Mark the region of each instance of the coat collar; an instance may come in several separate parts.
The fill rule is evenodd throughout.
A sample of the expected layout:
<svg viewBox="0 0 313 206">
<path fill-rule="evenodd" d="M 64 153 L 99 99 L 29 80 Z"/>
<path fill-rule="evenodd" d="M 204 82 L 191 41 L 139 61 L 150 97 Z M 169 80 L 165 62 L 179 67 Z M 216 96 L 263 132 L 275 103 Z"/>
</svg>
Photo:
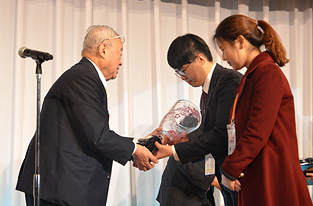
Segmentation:
<svg viewBox="0 0 313 206">
<path fill-rule="evenodd" d="M 257 56 L 255 58 L 247 69 L 246 74 L 245 72 L 245 76 L 249 75 L 251 73 L 257 68 L 258 68 L 259 65 L 265 62 L 270 62 L 275 63 L 274 61 L 268 52 L 264 51 L 266 52 L 262 52 Z"/>
<path fill-rule="evenodd" d="M 275 63 L 271 56 L 270 55 L 267 51 L 263 52 L 262 52 L 256 57 L 255 58 L 247 69 L 247 70 L 244 75 L 238 88 L 237 88 L 238 100 L 240 99 L 240 95 L 241 96 L 245 86 L 247 76 L 254 72 L 259 66 L 260 65 L 264 63 L 264 62 L 268 62 Z"/>
</svg>

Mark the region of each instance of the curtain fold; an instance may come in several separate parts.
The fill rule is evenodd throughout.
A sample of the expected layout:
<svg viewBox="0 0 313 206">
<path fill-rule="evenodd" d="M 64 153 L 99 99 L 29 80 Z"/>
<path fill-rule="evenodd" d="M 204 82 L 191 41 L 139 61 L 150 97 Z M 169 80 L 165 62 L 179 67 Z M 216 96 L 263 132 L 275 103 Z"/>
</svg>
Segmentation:
<svg viewBox="0 0 313 206">
<path fill-rule="evenodd" d="M 89 26 L 95 24 L 109 25 L 121 34 L 125 34 L 126 40 L 124 45 L 123 64 L 116 79 L 108 82 L 108 88 L 110 119 L 110 128 L 122 135 L 138 137 L 146 136 L 156 128 L 164 115 L 178 99 L 189 99 L 198 106 L 200 102 L 201 88 L 192 88 L 176 77 L 167 63 L 167 50 L 170 44 L 177 36 L 187 33 L 194 33 L 206 40 L 212 52 L 214 61 L 228 67 L 221 59 L 211 39 L 215 29 L 219 22 L 229 15 L 241 13 L 256 19 L 262 19 L 270 23 L 280 36 L 291 62 L 282 69 L 290 83 L 295 101 L 299 153 L 299 157 L 312 157 L 313 135 L 313 51 L 312 33 L 313 29 L 312 0 L 240 0 L 236 1 L 220 0 L 118 0 L 114 1 L 92 0 L 15 0 L 9 1 L 1 0 L 0 15 L 0 23 L 2 30 L 0 34 L 0 59 L 2 63 L 0 81 L 1 90 L 0 147 L 0 205 L 25 205 L 23 194 L 15 190 L 18 173 L 30 140 L 35 132 L 36 124 L 36 88 L 35 63 L 31 58 L 21 59 L 17 53 L 19 48 L 23 46 L 53 54 L 54 60 L 42 63 L 42 82 L 41 101 L 51 86 L 62 73 L 80 60 L 83 39 Z M 153 170 L 142 172 L 132 167 L 132 162 L 124 166 L 114 164 L 107 205 L 159 205 L 155 200 L 167 159 L 163 159 Z M 218 205 L 224 205 L 218 190 L 215 195 Z M 313 190 L 309 185 L 311 195 Z"/>
</svg>

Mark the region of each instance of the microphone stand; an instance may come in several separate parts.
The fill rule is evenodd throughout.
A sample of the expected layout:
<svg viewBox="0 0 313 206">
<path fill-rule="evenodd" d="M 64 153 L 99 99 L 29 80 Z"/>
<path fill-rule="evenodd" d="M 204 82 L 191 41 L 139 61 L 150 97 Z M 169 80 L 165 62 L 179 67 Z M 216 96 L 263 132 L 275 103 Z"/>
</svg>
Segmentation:
<svg viewBox="0 0 313 206">
<path fill-rule="evenodd" d="M 41 89 L 41 81 L 42 69 L 41 65 L 43 62 L 43 60 L 36 60 L 36 69 L 37 89 L 37 110 L 36 125 L 35 144 L 35 173 L 33 177 L 33 192 L 34 202 L 34 206 L 39 206 L 40 204 L 40 107 L 41 103 L 40 99 Z"/>
<path fill-rule="evenodd" d="M 36 68 L 37 90 L 37 102 L 36 100 L 37 106 L 36 124 L 35 143 L 35 172 L 33 176 L 33 190 L 34 206 L 39 206 L 40 204 L 40 111 L 41 103 L 40 99 L 41 87 L 41 81 L 42 69 L 41 64 L 45 61 L 51 60 L 54 58 L 51 54 L 34 50 L 31 50 L 26 47 L 21 47 L 18 52 L 19 56 L 23 58 L 30 57 L 34 60 L 36 61 Z"/>
</svg>

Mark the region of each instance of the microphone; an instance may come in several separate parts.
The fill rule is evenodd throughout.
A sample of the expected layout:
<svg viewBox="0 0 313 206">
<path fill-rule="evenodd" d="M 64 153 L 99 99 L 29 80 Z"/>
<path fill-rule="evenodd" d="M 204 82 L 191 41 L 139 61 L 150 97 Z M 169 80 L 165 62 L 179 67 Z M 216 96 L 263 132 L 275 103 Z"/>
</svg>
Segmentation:
<svg viewBox="0 0 313 206">
<path fill-rule="evenodd" d="M 51 54 L 44 52 L 33 50 L 30 49 L 26 47 L 21 47 L 18 52 L 19 56 L 23 58 L 30 57 L 35 60 L 42 61 L 42 62 L 45 61 L 52 60 L 53 58 L 53 56 Z"/>
</svg>

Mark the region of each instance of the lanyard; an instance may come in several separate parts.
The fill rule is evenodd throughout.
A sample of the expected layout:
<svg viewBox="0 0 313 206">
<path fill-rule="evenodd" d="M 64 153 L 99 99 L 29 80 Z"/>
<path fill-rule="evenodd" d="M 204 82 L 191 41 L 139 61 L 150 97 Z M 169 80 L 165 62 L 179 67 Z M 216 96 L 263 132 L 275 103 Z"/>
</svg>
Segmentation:
<svg viewBox="0 0 313 206">
<path fill-rule="evenodd" d="M 238 92 L 237 94 L 234 101 L 232 109 L 232 112 L 231 123 L 234 123 L 235 121 L 235 112 L 238 99 Z"/>
<path fill-rule="evenodd" d="M 231 123 L 234 123 L 235 121 L 235 113 L 237 102 L 238 102 L 239 94 L 241 94 L 245 85 L 246 81 L 246 74 L 245 74 L 242 79 L 240 84 L 239 87 L 238 93 L 237 93 L 233 104 L 232 111 Z"/>
</svg>

